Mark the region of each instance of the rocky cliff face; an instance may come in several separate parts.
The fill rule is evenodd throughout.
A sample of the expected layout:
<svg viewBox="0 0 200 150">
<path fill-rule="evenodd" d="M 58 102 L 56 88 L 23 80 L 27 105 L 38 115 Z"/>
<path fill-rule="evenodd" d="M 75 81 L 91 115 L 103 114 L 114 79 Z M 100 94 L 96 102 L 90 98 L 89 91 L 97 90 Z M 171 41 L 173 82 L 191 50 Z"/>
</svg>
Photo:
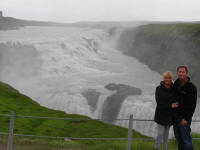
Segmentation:
<svg viewBox="0 0 200 150">
<path fill-rule="evenodd" d="M 181 24 L 159 25 L 154 24 L 148 25 L 140 26 L 134 29 L 128 29 L 123 32 L 120 37 L 118 47 L 126 54 L 138 58 L 142 62 L 148 65 L 152 69 L 160 73 L 167 70 L 173 71 L 176 75 L 176 70 L 177 66 L 182 65 L 186 65 L 189 69 L 189 73 L 191 77 L 193 82 L 197 85 L 198 89 L 200 89 L 200 79 L 199 81 L 200 73 L 199 69 L 200 65 L 200 24 Z"/>
</svg>

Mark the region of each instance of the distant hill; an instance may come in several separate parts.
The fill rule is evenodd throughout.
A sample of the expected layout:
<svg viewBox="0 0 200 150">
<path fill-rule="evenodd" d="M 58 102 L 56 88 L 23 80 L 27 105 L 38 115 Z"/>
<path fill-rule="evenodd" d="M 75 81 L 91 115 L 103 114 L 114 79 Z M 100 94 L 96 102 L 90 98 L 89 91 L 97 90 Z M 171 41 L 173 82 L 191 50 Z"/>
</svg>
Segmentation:
<svg viewBox="0 0 200 150">
<path fill-rule="evenodd" d="M 50 22 L 38 21 L 30 20 L 26 20 L 18 19 L 10 17 L 0 17 L 0 30 L 14 30 L 18 29 L 22 27 L 29 26 L 52 26 L 69 27 L 99 27 L 99 25 L 88 23 L 83 22 L 75 23 L 62 23 Z"/>
<path fill-rule="evenodd" d="M 83 21 L 72 23 L 63 23 L 42 21 L 30 20 L 17 19 L 12 17 L 0 17 L 0 30 L 14 30 L 18 29 L 22 27 L 29 26 L 51 26 L 70 27 L 89 27 L 98 28 L 117 27 L 130 27 L 146 24 L 153 24 L 151 23 L 160 24 L 179 23 L 184 23 L 182 22 L 173 22 L 155 21 L 98 21 L 94 22 L 90 21 Z"/>
</svg>

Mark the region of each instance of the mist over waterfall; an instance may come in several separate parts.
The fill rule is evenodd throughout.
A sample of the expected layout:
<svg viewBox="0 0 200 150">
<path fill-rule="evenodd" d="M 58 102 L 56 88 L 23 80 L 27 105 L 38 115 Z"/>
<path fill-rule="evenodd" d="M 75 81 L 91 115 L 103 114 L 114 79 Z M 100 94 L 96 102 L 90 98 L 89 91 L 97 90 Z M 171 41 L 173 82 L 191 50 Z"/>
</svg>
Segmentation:
<svg viewBox="0 0 200 150">
<path fill-rule="evenodd" d="M 135 58 L 125 55 L 114 47 L 117 38 L 111 36 L 106 30 L 100 28 L 78 27 L 80 28 L 64 27 L 26 27 L 19 30 L 7 31 L 0 31 L 0 80 L 11 85 L 23 93 L 29 96 L 43 106 L 64 111 L 71 114 L 81 114 L 89 116 L 93 118 L 113 119 L 118 118 L 129 118 L 129 114 L 133 114 L 135 118 L 153 119 L 155 108 L 154 92 L 161 79 L 160 74 L 156 73 L 140 62 Z M 138 122 L 134 122 L 134 128 L 145 135 L 154 136 L 155 127 L 155 123 Z M 116 121 L 111 123 L 127 127 L 129 123 L 126 121 L 121 122 Z"/>
</svg>

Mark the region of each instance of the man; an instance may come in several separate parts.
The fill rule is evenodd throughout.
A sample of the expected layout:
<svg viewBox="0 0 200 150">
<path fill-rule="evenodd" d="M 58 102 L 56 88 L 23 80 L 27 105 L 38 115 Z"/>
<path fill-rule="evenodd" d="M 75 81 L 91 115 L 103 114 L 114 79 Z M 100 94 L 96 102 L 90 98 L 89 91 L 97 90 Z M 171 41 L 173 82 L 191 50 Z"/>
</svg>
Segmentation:
<svg viewBox="0 0 200 150">
<path fill-rule="evenodd" d="M 192 138 L 190 134 L 191 132 L 191 128 L 190 128 L 192 120 L 192 117 L 196 107 L 197 97 L 197 90 L 194 84 L 191 82 L 189 77 L 188 76 L 188 70 L 186 66 L 179 66 L 177 69 L 177 71 L 178 79 L 175 81 L 174 86 L 175 95 L 176 99 L 179 103 L 179 107 L 177 108 L 176 108 L 174 117 L 175 115 L 174 131 L 175 137 L 178 142 L 178 150 L 193 150 L 193 147 Z"/>
</svg>

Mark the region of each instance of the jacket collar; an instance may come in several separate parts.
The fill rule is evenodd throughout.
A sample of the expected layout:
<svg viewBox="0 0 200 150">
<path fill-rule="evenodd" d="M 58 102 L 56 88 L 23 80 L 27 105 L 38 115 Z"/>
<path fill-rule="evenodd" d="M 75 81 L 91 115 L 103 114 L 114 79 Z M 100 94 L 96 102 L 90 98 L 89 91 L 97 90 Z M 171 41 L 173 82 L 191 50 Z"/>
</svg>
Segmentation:
<svg viewBox="0 0 200 150">
<path fill-rule="evenodd" d="M 167 89 L 165 86 L 165 85 L 164 81 L 161 81 L 160 84 L 160 86 Z M 170 87 L 174 86 L 173 85 L 173 83 L 171 83 Z"/>
<path fill-rule="evenodd" d="M 181 87 L 180 81 L 179 77 L 175 82 L 176 85 L 177 83 L 179 87 L 180 85 Z M 187 77 L 188 79 L 186 83 L 182 85 L 183 87 L 184 86 L 188 83 L 190 82 L 190 77 Z"/>
</svg>

